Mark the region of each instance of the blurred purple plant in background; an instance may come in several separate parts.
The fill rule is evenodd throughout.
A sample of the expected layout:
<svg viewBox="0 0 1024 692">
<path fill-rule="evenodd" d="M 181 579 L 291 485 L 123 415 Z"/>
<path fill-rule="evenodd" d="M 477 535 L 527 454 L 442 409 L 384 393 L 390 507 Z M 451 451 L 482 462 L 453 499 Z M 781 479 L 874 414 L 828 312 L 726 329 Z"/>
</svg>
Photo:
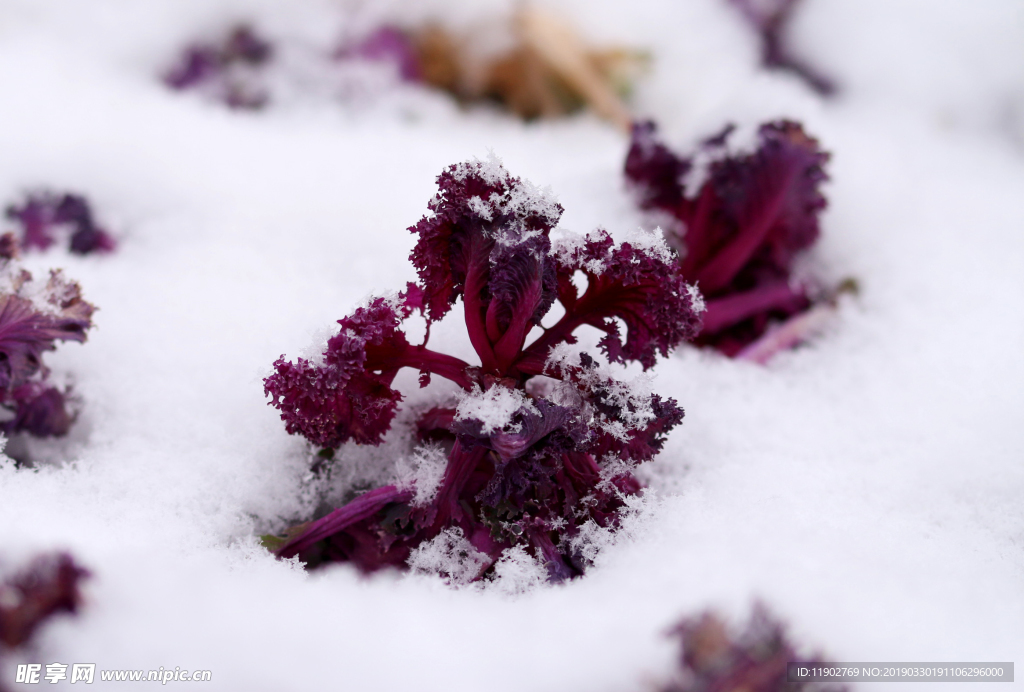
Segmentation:
<svg viewBox="0 0 1024 692">
<path fill-rule="evenodd" d="M 744 630 L 740 633 L 730 632 L 722 619 L 711 611 L 685 619 L 673 629 L 672 634 L 680 638 L 680 652 L 677 671 L 670 683 L 660 688 L 660 692 L 810 692 L 846 692 L 844 686 L 811 682 L 790 682 L 787 678 L 787 664 L 824 665 L 819 657 L 801 657 L 786 635 L 784 626 L 761 605 L 757 604 Z"/>
<path fill-rule="evenodd" d="M 788 71 L 798 76 L 812 89 L 823 96 L 835 95 L 837 89 L 835 82 L 821 73 L 806 61 L 793 55 L 787 40 L 786 33 L 793 14 L 800 0 L 727 0 L 740 11 L 748 23 L 760 36 L 762 52 L 762 64 L 766 67 Z"/>
<path fill-rule="evenodd" d="M 54 244 L 63 233 L 68 233 L 69 250 L 73 253 L 83 255 L 95 252 L 103 253 L 112 251 L 116 246 L 114 239 L 108 232 L 96 224 L 90 204 L 83 196 L 71 193 L 38 192 L 29 195 L 21 205 L 9 205 L 6 211 L 6 217 L 20 226 L 21 234 L 20 241 L 23 248 L 45 250 Z"/>
<path fill-rule="evenodd" d="M 41 625 L 55 615 L 61 613 L 76 614 L 81 604 L 79 582 L 89 576 L 89 572 L 77 565 L 71 556 L 66 553 L 52 553 L 38 556 L 25 567 L 0 581 L 0 653 L 25 645 Z"/>
<path fill-rule="evenodd" d="M 90 576 L 89 572 L 77 565 L 68 553 L 56 552 L 36 556 L 32 561 L 21 569 L 7 574 L 0 574 L 0 665 L 9 653 L 32 645 L 34 636 L 41 626 L 63 613 L 77 615 L 82 599 L 79 589 L 80 581 Z M 0 692 L 8 689 L 0 679 Z M 7 567 L 0 562 L 0 568 Z"/>
<path fill-rule="evenodd" d="M 730 154 L 724 149 L 733 130 L 731 126 L 704 142 L 700 154 L 711 159 L 703 185 L 690 197 L 684 181 L 694 168 L 693 158 L 680 157 L 658 141 L 654 123 L 636 123 L 625 165 L 626 179 L 636 193 L 640 208 L 668 213 L 674 222 L 666 231 L 667 242 L 678 251 L 678 270 L 686 280 L 698 285 L 707 302 L 702 331 L 694 343 L 711 346 L 728 355 L 764 362 L 777 351 L 803 341 L 822 321 L 824 314 L 813 307 L 834 301 L 837 292 L 850 288 L 847 284 L 832 292 L 812 293 L 812 287 L 793 281 L 794 258 L 814 244 L 819 235 L 819 215 L 827 203 L 819 188 L 827 178 L 824 168 L 829 157 L 798 123 L 777 120 L 759 127 L 757 149 L 750 154 Z"/>
<path fill-rule="evenodd" d="M 253 110 L 261 108 L 267 104 L 269 96 L 256 77 L 261 69 L 270 63 L 274 55 L 273 45 L 249 26 L 242 24 L 233 28 L 220 41 L 209 43 L 197 43 L 185 48 L 174 67 L 164 75 L 163 80 L 166 85 L 175 90 L 195 90 L 200 91 L 232 108 Z"/>
<path fill-rule="evenodd" d="M 417 82 L 423 79 L 420 55 L 415 42 L 408 33 L 394 26 L 386 25 L 376 29 L 367 36 L 351 45 L 346 45 L 335 54 L 340 60 L 357 59 L 393 64 L 402 80 L 413 82 Z"/>
</svg>

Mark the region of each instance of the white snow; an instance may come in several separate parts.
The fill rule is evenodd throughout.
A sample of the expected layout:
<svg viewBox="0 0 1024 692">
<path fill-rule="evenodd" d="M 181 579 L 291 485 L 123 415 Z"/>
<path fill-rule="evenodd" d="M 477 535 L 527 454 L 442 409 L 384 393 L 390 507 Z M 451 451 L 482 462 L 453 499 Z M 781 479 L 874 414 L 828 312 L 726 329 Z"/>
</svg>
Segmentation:
<svg viewBox="0 0 1024 692">
<path fill-rule="evenodd" d="M 648 256 L 667 262 L 674 262 L 674 257 L 659 227 L 651 230 L 638 227 L 623 237 L 621 242 L 627 242 L 633 247 Z"/>
<path fill-rule="evenodd" d="M 482 423 L 482 433 L 488 435 L 495 431 L 518 432 L 521 424 L 512 424 L 511 421 L 514 414 L 521 409 L 539 415 L 538 411 L 530 399 L 523 391 L 499 385 L 495 385 L 485 391 L 478 388 L 461 396 L 456 411 L 456 420 L 476 419 Z"/>
<path fill-rule="evenodd" d="M 454 527 L 443 531 L 433 539 L 422 544 L 413 550 L 408 560 L 409 567 L 415 573 L 440 576 L 448 583 L 454 586 L 470 584 L 492 561 L 484 554 L 479 551 L 468 541 L 459 527 Z"/>
<path fill-rule="evenodd" d="M 488 585 L 488 591 L 496 591 L 507 596 L 520 596 L 531 593 L 536 589 L 543 586 L 547 577 L 547 571 L 542 563 L 522 546 L 513 546 L 495 563 L 494 570 L 493 585 Z"/>
<path fill-rule="evenodd" d="M 68 548 L 92 571 L 82 615 L 43 628 L 36 649 L 8 660 L 0 675 L 12 687 L 15 662 L 95 662 L 100 669 L 169 667 L 213 670 L 207 690 L 443 690 L 632 692 L 670 676 L 675 646 L 663 634 L 676 618 L 714 606 L 740 621 L 756 597 L 790 621 L 795 638 L 839 661 L 1024 661 L 1024 361 L 1024 194 L 1022 4 L 1014 0 L 943 4 L 906 0 L 805 0 L 792 27 L 795 48 L 844 87 L 835 101 L 822 101 L 791 76 L 760 70 L 755 38 L 723 0 L 551 1 L 589 40 L 648 48 L 654 67 L 637 88 L 634 111 L 657 120 L 668 143 L 683 148 L 732 120 L 747 128 L 776 116 L 797 119 L 833 153 L 821 241 L 807 259 L 807 270 L 829 285 L 853 275 L 863 288 L 858 299 L 841 301 L 832 326 L 811 344 L 757 367 L 686 347 L 656 366 L 652 389 L 682 404 L 687 416 L 655 462 L 640 469 L 658 495 L 631 531 L 605 547 L 587 577 L 558 588 L 538 587 L 542 568 L 528 553 L 500 564 L 515 600 L 494 589 L 453 589 L 418 575 L 361 577 L 344 566 L 309 575 L 264 553 L 255 540 L 395 474 L 410 440 L 341 451 L 329 482 L 309 475 L 309 451 L 265 402 L 261 380 L 279 354 L 299 355 L 313 330 L 347 315 L 367 293 L 400 289 L 416 275 L 406 259 L 415 239 L 406 229 L 424 215 L 442 169 L 493 149 L 511 174 L 557 192 L 563 229 L 581 234 L 603 226 L 618 239 L 653 220 L 638 212 L 621 179 L 626 138 L 589 115 L 524 125 L 488 108 L 460 108 L 441 96 L 373 77 L 354 90 L 281 88 L 267 111 L 241 114 L 165 90 L 156 79 L 182 45 L 248 19 L 313 62 L 345 34 L 386 19 L 437 19 L 461 26 L 513 7 L 511 0 L 338 3 L 327 0 L 6 0 L 0 4 L 0 203 L 42 187 L 83 192 L 121 243 L 114 255 L 81 258 L 55 248 L 23 259 L 37 279 L 60 267 L 98 308 L 87 344 L 64 344 L 44 357 L 55 378 L 71 378 L 83 410 L 67 439 L 17 442 L 40 463 L 28 469 L 0 462 L 0 559 L 8 566 L 40 550 Z M 458 307 L 431 330 L 430 347 L 476 363 Z M 397 379 L 409 406 L 429 406 L 452 391 L 439 382 L 420 392 L 413 372 Z M 877 683 L 869 690 L 913 692 L 919 685 Z"/>
<path fill-rule="evenodd" d="M 444 475 L 447 463 L 447 456 L 441 447 L 429 444 L 421 444 L 415 446 L 411 454 L 400 460 L 397 475 L 399 487 L 415 489 L 413 504 L 417 506 L 423 506 L 429 504 L 436 495 Z"/>
</svg>

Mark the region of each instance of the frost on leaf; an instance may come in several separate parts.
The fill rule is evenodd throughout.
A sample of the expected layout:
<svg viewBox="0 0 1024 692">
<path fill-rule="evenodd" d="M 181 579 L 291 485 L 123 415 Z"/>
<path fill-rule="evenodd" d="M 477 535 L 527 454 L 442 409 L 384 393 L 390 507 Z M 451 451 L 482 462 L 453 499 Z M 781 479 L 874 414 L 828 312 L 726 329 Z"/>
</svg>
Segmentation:
<svg viewBox="0 0 1024 692">
<path fill-rule="evenodd" d="M 818 240 L 820 211 L 827 205 L 819 187 L 828 178 L 823 169 L 830 156 L 796 122 L 780 121 L 762 125 L 758 132 L 758 147 L 749 154 L 727 154 L 723 150 L 732 128 L 705 143 L 703 154 L 711 159 L 704 184 L 690 195 L 683 180 L 692 167 L 692 161 L 675 155 L 657 140 L 653 123 L 636 124 L 625 166 L 626 177 L 635 189 L 642 208 L 667 212 L 679 223 L 667 233 L 668 242 L 679 252 L 677 271 L 686 281 L 696 284 L 706 302 L 702 330 L 695 341 L 734 356 L 763 337 L 774 324 L 788 320 L 808 310 L 814 302 L 810 287 L 795 283 L 792 274 L 795 257 Z"/>
<path fill-rule="evenodd" d="M 670 254 L 661 242 L 624 242 L 616 246 L 605 232 L 599 231 L 568 248 L 558 248 L 558 299 L 566 311 L 566 315 L 543 336 L 534 352 L 564 340 L 579 326 L 587 324 L 606 333 L 599 345 L 610 362 L 637 361 L 646 369 L 654 365 L 658 356 L 666 356 L 675 346 L 694 337 L 700 329 L 701 319 L 692 291 L 675 267 Z M 576 271 L 584 272 L 588 282 L 587 289 L 580 295 L 571 277 Z M 616 320 L 621 320 L 627 328 L 624 339 Z"/>
<path fill-rule="evenodd" d="M 758 692 L 845 692 L 846 686 L 813 682 L 788 682 L 787 667 L 790 662 L 813 666 L 830 665 L 817 656 L 802 656 L 786 635 L 785 627 L 762 606 L 757 604 L 743 632 L 732 632 L 717 614 L 710 612 L 682 620 L 671 633 L 680 639 L 680 652 L 674 679 L 661 688 L 661 692 L 707 692 L 712 690 Z"/>
<path fill-rule="evenodd" d="M 35 631 L 45 622 L 59 613 L 76 614 L 81 604 L 79 582 L 89 575 L 87 571 L 78 566 L 70 556 L 64 553 L 39 556 L 24 568 L 0 580 L 0 654 L 5 648 L 14 649 L 30 641 Z"/>
<path fill-rule="evenodd" d="M 672 256 L 661 240 L 644 236 L 616 245 L 602 232 L 553 246 L 548 236 L 563 210 L 546 192 L 509 175 L 496 159 L 449 166 L 438 178 L 440 193 L 429 203 L 430 213 L 409 230 L 419 237 L 411 258 L 421 280 L 392 299 L 377 298 L 340 322 L 341 332 L 330 340 L 320 362 L 279 360 L 265 385 L 289 432 L 302 434 L 315 445 L 379 444 L 389 429 L 403 396 L 391 386 L 401 367 L 420 371 L 422 387 L 430 374 L 444 377 L 462 389 L 457 398 L 416 413 L 415 427 L 421 448 L 396 465 L 393 483 L 370 490 L 322 518 L 287 532 L 277 552 L 282 557 L 300 556 L 309 566 L 332 561 L 351 561 L 366 572 L 389 565 L 439 573 L 452 582 L 499 580 L 514 591 L 538 577 L 557 582 L 581 574 L 592 559 L 573 542 L 582 530 L 615 530 L 623 510 L 642 492 L 632 468 L 656 455 L 684 413 L 675 402 L 652 393 L 647 375 L 634 383 L 622 383 L 588 354 L 573 354 L 574 330 L 588 324 L 606 332 L 600 346 L 610 361 L 639 361 L 646 369 L 700 328 L 699 297 L 675 272 Z M 419 310 L 431 322 L 441 319 L 459 303 L 479 366 L 427 349 L 426 344 L 410 345 L 401 330 L 402 320 Z M 527 344 L 525 340 L 557 299 L 566 310 L 564 317 Z M 582 296 L 569 286 L 574 272 L 585 272 L 590 284 Z"/>
<path fill-rule="evenodd" d="M 60 270 L 52 270 L 46 282 L 36 280 L 10 255 L 0 257 L 0 406 L 12 415 L 0 425 L 0 430 L 7 434 L 25 431 L 37 436 L 64 435 L 70 426 L 71 418 L 65 407 L 65 393 L 47 384 L 48 371 L 42 361 L 43 352 L 55 349 L 58 341 L 85 341 L 94 307 L 82 299 L 78 284 L 66 279 Z M 4 245 L 13 243 L 9 236 L 4 239 Z"/>
</svg>

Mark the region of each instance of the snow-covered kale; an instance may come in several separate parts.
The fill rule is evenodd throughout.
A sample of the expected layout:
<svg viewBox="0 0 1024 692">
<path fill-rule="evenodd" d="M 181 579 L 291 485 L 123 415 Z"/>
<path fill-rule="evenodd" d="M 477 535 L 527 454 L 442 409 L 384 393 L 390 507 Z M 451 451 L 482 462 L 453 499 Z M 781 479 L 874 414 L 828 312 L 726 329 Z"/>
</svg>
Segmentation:
<svg viewBox="0 0 1024 692">
<path fill-rule="evenodd" d="M 825 96 L 836 93 L 836 86 L 833 80 L 823 75 L 804 60 L 797 57 L 793 54 L 788 43 L 786 33 L 789 22 L 800 0 L 728 0 L 739 10 L 750 25 L 760 35 L 762 54 L 762 63 L 766 67 L 788 71 L 803 79 L 813 90 Z"/>
<path fill-rule="evenodd" d="M 83 196 L 71 193 L 58 194 L 47 192 L 30 194 L 22 205 L 10 205 L 6 211 L 7 218 L 20 226 L 21 247 L 45 250 L 66 236 L 69 249 L 72 253 L 85 255 L 95 252 L 109 252 L 115 248 L 115 241 L 108 232 L 96 224 L 90 205 Z"/>
<path fill-rule="evenodd" d="M 48 370 L 42 362 L 43 352 L 56 349 L 56 341 L 85 341 L 95 307 L 82 299 L 78 284 L 65 278 L 60 270 L 52 270 L 45 281 L 33 279 L 31 274 L 22 268 L 15 257 L 16 241 L 8 233 L 0 241 L 4 254 L 0 254 L 0 408 L 8 414 L 0 424 L 0 431 L 8 435 L 22 431 L 40 437 L 64 435 L 74 419 L 67 409 L 67 393 L 47 383 Z"/>
<path fill-rule="evenodd" d="M 756 151 L 746 154 L 727 154 L 723 150 L 732 128 L 705 142 L 702 154 L 712 158 L 704 184 L 691 196 L 683 181 L 693 167 L 692 159 L 680 157 L 656 140 L 654 123 L 636 123 L 625 165 L 626 178 L 636 190 L 641 208 L 661 211 L 673 216 L 676 223 L 667 230 L 668 242 L 678 251 L 678 271 L 686 280 L 698 285 L 707 302 L 702 331 L 695 342 L 714 347 L 730 356 L 753 357 L 759 361 L 774 351 L 758 341 L 769 337 L 774 324 L 792 320 L 809 310 L 814 300 L 808 287 L 795 283 L 791 274 L 795 257 L 814 243 L 819 235 L 819 213 L 827 204 L 819 188 L 827 178 L 824 167 L 829 157 L 798 123 L 780 120 L 760 126 Z M 779 347 L 792 344 L 775 339 Z"/>
<path fill-rule="evenodd" d="M 421 279 L 401 293 L 376 298 L 339 322 L 341 331 L 329 341 L 320 362 L 278 360 L 264 387 L 291 432 L 302 434 L 315 445 L 381 444 L 404 396 L 391 386 L 400 368 L 419 370 L 421 387 L 435 374 L 454 382 L 463 392 L 455 406 L 438 406 L 420 414 L 416 426 L 423 443 L 443 449 L 448 461 L 438 486 L 430 492 L 398 483 L 375 488 L 322 518 L 291 530 L 276 552 L 283 557 L 298 555 L 310 566 L 325 561 L 350 561 L 363 569 L 436 563 L 442 553 L 462 567 L 447 569 L 448 576 L 472 582 L 514 551 L 531 553 L 546 569 L 547 579 L 558 581 L 581 574 L 587 561 L 573 542 L 584 527 L 614 528 L 628 497 L 641 491 L 631 468 L 654 457 L 684 414 L 675 401 L 650 393 L 645 376 L 630 384 L 618 381 L 591 356 L 570 347 L 577 329 L 586 324 L 605 332 L 599 347 L 610 362 L 638 362 L 645 369 L 700 329 L 700 296 L 674 271 L 672 255 L 661 239 L 646 237 L 615 245 L 605 232 L 553 242 L 549 236 L 563 208 L 539 189 L 507 173 L 500 163 L 472 161 L 448 167 L 438 178 L 440 192 L 429 204 L 430 213 L 410 229 L 419 238 L 410 257 Z M 431 325 L 461 301 L 470 340 L 481 362 L 477 366 L 427 348 L 409 343 L 401 329 L 402 321 L 418 310 Z M 540 323 L 557 300 L 565 313 L 548 328 Z M 588 284 L 581 292 L 572 278 L 581 272 Z M 532 329 L 541 333 L 527 343 Z"/>
<path fill-rule="evenodd" d="M 798 663 L 811 666 L 826 665 L 819 657 L 802 657 L 787 637 L 784 626 L 760 604 L 755 607 L 745 630 L 739 633 L 730 632 L 720 617 L 710 612 L 684 620 L 672 631 L 681 641 L 678 669 L 672 681 L 662 688 L 660 692 L 722 692 L 743 690 L 749 692 L 843 692 L 847 687 L 813 682 L 790 682 L 787 678 L 787 664 Z"/>
<path fill-rule="evenodd" d="M 37 628 L 50 618 L 60 613 L 76 614 L 81 602 L 79 582 L 90 574 L 77 565 L 70 555 L 62 552 L 37 556 L 30 564 L 0 581 L 0 653 L 23 645 L 30 640 Z"/>
<path fill-rule="evenodd" d="M 185 48 L 176 64 L 163 77 L 164 84 L 175 90 L 198 90 L 215 100 L 237 109 L 258 109 L 266 105 L 269 97 L 266 89 L 261 86 L 257 77 L 259 70 L 272 60 L 274 53 L 273 45 L 251 27 L 243 24 L 235 27 L 219 41 L 212 43 L 197 43 Z"/>
</svg>

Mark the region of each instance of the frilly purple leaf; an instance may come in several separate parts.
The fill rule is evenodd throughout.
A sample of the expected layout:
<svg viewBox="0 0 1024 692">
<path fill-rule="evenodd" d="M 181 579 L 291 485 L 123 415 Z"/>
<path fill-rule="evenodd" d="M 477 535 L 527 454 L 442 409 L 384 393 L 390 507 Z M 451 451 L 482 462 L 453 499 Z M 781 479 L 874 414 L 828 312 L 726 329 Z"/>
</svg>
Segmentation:
<svg viewBox="0 0 1024 692">
<path fill-rule="evenodd" d="M 367 307 L 357 309 L 352 315 L 338 321 L 341 331 L 328 341 L 320 364 L 301 358 L 293 363 L 280 358 L 274 365 L 276 372 L 265 380 L 265 393 L 271 397 L 271 404 L 280 410 L 289 433 L 301 434 L 320 447 L 333 448 L 351 440 L 359 444 L 380 444 L 394 417 L 402 395 L 390 385 L 401 367 L 414 367 L 426 372 L 436 372 L 462 382 L 466 365 L 462 361 L 409 344 L 399 325 L 410 314 L 411 308 L 399 302 L 376 297 Z"/>
<path fill-rule="evenodd" d="M 383 299 L 377 298 L 368 307 L 359 309 L 351 316 L 339 321 L 341 332 L 329 340 L 321 363 L 317 364 L 301 358 L 294 363 L 284 361 L 283 356 L 274 365 L 276 373 L 265 380 L 265 392 L 272 397 L 272 405 L 279 409 L 289 434 L 300 433 L 319 446 L 333 448 L 351 439 L 362 444 L 379 444 L 388 429 L 402 395 L 390 387 L 395 372 L 374 372 L 367 362 L 375 352 L 401 351 L 409 346 L 404 334 L 396 329 L 403 317 Z"/>
<path fill-rule="evenodd" d="M 558 299 L 565 309 L 565 315 L 525 351 L 520 367 L 529 372 L 538 372 L 537 364 L 546 360 L 552 346 L 569 340 L 573 331 L 586 323 L 606 333 L 599 344 L 610 362 L 637 361 L 646 369 L 654 365 L 659 355 L 664 356 L 681 343 L 693 338 L 700 330 L 702 305 L 700 296 L 681 277 L 668 250 L 659 241 L 643 246 L 626 241 L 616 247 L 606 232 L 600 231 L 583 238 L 561 243 L 557 249 L 558 273 Z M 578 271 L 585 275 L 588 283 L 586 290 L 580 295 L 571 277 Z M 625 324 L 627 331 L 623 340 L 616 319 Z"/>
</svg>

